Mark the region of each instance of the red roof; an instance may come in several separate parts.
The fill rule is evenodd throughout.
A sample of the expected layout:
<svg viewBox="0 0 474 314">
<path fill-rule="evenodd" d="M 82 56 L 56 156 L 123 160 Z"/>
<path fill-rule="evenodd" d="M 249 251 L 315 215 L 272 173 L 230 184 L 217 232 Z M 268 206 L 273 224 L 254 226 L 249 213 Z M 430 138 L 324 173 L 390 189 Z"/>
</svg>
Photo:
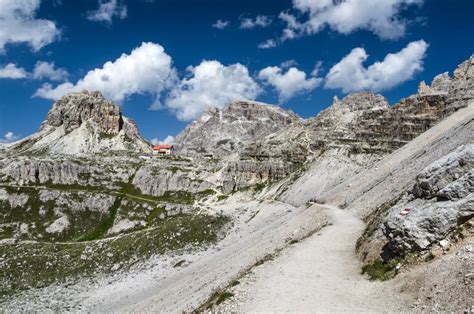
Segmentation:
<svg viewBox="0 0 474 314">
<path fill-rule="evenodd" d="M 168 145 L 162 144 L 164 145 L 155 145 L 153 148 L 153 150 L 170 149 L 172 149 L 175 147 L 172 145 Z"/>
</svg>

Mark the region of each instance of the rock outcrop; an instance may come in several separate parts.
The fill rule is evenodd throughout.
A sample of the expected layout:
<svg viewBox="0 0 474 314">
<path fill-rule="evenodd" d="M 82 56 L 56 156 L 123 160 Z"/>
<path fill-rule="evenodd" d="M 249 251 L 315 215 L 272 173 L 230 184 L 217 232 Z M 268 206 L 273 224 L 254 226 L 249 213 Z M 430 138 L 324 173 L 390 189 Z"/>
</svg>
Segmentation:
<svg viewBox="0 0 474 314">
<path fill-rule="evenodd" d="M 383 225 L 383 232 L 387 238 L 389 247 L 392 252 L 399 255 L 404 255 L 408 253 L 422 251 L 444 239 L 460 225 L 474 217 L 474 143 L 460 147 L 455 151 L 433 163 L 417 176 L 416 183 L 412 189 L 403 196 L 401 200 L 391 208 Z"/>
<path fill-rule="evenodd" d="M 46 119 L 41 126 L 39 132 L 11 146 L 12 150 L 16 154 L 28 151 L 28 152 L 38 154 L 76 155 L 81 154 L 92 154 L 113 151 L 151 152 L 151 145 L 145 140 L 140 135 L 134 121 L 123 116 L 118 106 L 107 100 L 98 92 L 83 91 L 79 93 L 71 93 L 58 100 L 49 112 Z"/>
<path fill-rule="evenodd" d="M 100 129 L 105 133 L 111 135 L 117 135 L 123 127 L 123 119 L 119 107 L 104 98 L 100 92 L 91 92 L 85 91 L 80 93 L 71 93 L 63 97 L 57 101 L 49 112 L 41 128 L 44 129 L 48 126 L 57 127 L 63 126 L 66 132 L 70 132 L 80 127 L 85 121 L 94 121 Z"/>
<path fill-rule="evenodd" d="M 469 59 L 465 61 L 460 65 L 456 69 L 449 85 L 449 92 L 448 105 L 444 111 L 444 115 L 450 114 L 458 109 L 466 107 L 474 98 L 474 54 Z"/>
<path fill-rule="evenodd" d="M 178 153 L 193 156 L 205 155 L 220 156 L 231 154 L 238 150 L 240 146 L 250 144 L 270 134 L 277 132 L 294 123 L 301 121 L 299 117 L 293 113 L 276 106 L 250 101 L 238 101 L 231 104 L 225 109 L 213 108 L 207 111 L 198 119 L 193 122 L 182 131 L 176 138 L 176 145 Z"/>
</svg>

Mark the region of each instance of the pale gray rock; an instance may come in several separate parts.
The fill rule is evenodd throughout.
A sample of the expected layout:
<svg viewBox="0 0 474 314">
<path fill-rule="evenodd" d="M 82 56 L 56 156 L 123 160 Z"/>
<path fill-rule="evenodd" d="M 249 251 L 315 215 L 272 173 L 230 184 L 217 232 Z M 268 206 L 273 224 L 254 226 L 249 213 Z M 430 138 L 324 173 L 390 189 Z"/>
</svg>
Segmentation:
<svg viewBox="0 0 474 314">
<path fill-rule="evenodd" d="M 432 81 L 430 88 L 432 92 L 443 93 L 448 93 L 451 83 L 451 77 L 450 77 L 448 72 L 444 72 L 444 73 L 437 75 Z"/>
<path fill-rule="evenodd" d="M 155 166 L 146 166 L 139 169 L 134 176 L 132 183 L 141 193 L 156 196 L 161 196 L 168 192 L 186 192 L 194 194 L 210 188 L 216 187 L 213 184 L 198 177 L 194 177 L 190 176 L 190 171 L 182 169 L 176 166 L 172 168 L 158 168 Z"/>
<path fill-rule="evenodd" d="M 46 232 L 49 233 L 60 233 L 67 229 L 68 228 L 70 223 L 67 216 L 65 215 L 57 219 L 50 225 L 46 228 Z"/>
<path fill-rule="evenodd" d="M 298 116 L 291 112 L 276 106 L 250 101 L 239 101 L 231 103 L 228 107 L 223 109 L 213 108 L 207 111 L 199 118 L 186 127 L 181 133 L 176 136 L 176 146 L 179 153 L 192 156 L 210 154 L 214 156 L 220 156 L 235 152 L 242 145 L 252 143 L 270 134 L 277 132 L 290 125 L 301 120 Z"/>
<path fill-rule="evenodd" d="M 84 91 L 79 93 L 72 93 L 68 94 L 57 101 L 49 112 L 46 121 L 42 124 L 42 129 L 48 126 L 57 127 L 64 126 L 65 131 L 69 132 L 80 127 L 82 123 L 91 120 L 97 123 L 97 124 L 104 133 L 112 135 L 117 135 L 122 128 L 124 123 L 119 107 L 104 98 L 100 92 L 92 92 Z"/>
<path fill-rule="evenodd" d="M 460 147 L 455 151 L 433 163 L 418 175 L 415 186 L 394 206 L 390 209 L 382 229 L 388 240 L 388 245 L 394 253 L 404 255 L 410 252 L 415 252 L 428 249 L 434 244 L 446 238 L 448 234 L 454 231 L 456 227 L 474 217 L 474 143 Z M 407 208 L 411 211 L 403 218 L 401 212 Z"/>
<path fill-rule="evenodd" d="M 15 155 L 23 153 L 42 155 L 50 154 L 61 155 L 84 155 L 100 153 L 108 153 L 112 151 L 132 151 L 144 153 L 151 153 L 151 145 L 141 137 L 134 121 L 123 116 L 118 106 L 105 99 L 100 92 L 92 92 L 84 91 L 77 93 L 71 93 L 56 101 L 40 128 L 39 132 L 9 146 L 9 151 Z"/>
<path fill-rule="evenodd" d="M 2 188 L 0 188 L 0 202 L 4 202 L 8 204 L 12 209 L 15 208 L 21 208 L 25 206 L 28 201 L 29 198 L 27 194 L 21 194 L 23 193 L 16 194 L 12 194 L 8 193 L 6 189 Z"/>
<path fill-rule="evenodd" d="M 449 88 L 449 95 L 448 104 L 444 112 L 445 115 L 451 114 L 453 112 L 470 104 L 474 99 L 474 54 L 469 59 L 460 64 L 455 71 Z"/>
</svg>

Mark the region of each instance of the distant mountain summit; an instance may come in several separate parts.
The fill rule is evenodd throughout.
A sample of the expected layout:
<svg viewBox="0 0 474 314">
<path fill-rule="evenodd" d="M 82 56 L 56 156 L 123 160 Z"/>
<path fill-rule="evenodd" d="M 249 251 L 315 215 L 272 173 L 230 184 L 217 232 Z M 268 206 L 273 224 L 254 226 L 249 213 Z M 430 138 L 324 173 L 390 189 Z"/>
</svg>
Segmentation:
<svg viewBox="0 0 474 314">
<path fill-rule="evenodd" d="M 281 130 L 290 125 L 302 121 L 302 119 L 292 112 L 284 110 L 280 107 L 252 101 L 237 101 L 232 103 L 224 109 L 212 108 L 207 111 L 199 118 L 187 126 L 176 138 L 176 143 L 178 151 L 183 154 L 190 155 L 194 155 L 211 154 L 215 156 L 224 155 L 236 151 L 236 145 L 250 144 Z"/>
<path fill-rule="evenodd" d="M 43 130 L 52 127 L 63 127 L 66 132 L 70 132 L 81 127 L 82 123 L 87 121 L 94 122 L 102 132 L 112 136 L 119 134 L 124 125 L 124 120 L 120 111 L 119 107 L 104 98 L 100 92 L 91 92 L 86 91 L 79 93 L 70 93 L 57 101 L 49 112 L 41 128 Z"/>
<path fill-rule="evenodd" d="M 123 116 L 118 106 L 105 99 L 100 92 L 92 92 L 85 91 L 69 94 L 56 101 L 41 126 L 39 132 L 11 146 L 14 151 L 26 151 L 71 155 L 97 153 L 111 151 L 124 151 L 129 150 L 141 152 L 149 152 L 151 148 L 150 144 L 144 139 L 140 135 L 134 121 Z"/>
</svg>

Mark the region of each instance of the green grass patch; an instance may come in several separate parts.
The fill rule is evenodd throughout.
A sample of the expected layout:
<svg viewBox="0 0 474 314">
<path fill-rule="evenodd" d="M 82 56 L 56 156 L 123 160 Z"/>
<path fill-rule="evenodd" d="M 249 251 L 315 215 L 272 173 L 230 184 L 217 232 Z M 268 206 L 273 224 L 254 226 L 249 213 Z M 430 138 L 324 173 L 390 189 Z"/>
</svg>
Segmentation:
<svg viewBox="0 0 474 314">
<path fill-rule="evenodd" d="M 221 291 L 217 291 L 211 295 L 207 301 L 198 308 L 195 312 L 198 313 L 204 312 L 204 310 L 208 310 L 213 309 L 211 308 L 220 304 L 226 300 L 231 298 L 235 295 L 225 290 Z"/>
<path fill-rule="evenodd" d="M 207 189 L 205 190 L 204 190 L 198 193 L 199 196 L 201 197 L 205 197 L 210 196 L 218 193 L 215 190 L 211 189 Z"/>
<path fill-rule="evenodd" d="M 230 196 L 226 195 L 218 195 L 217 197 L 217 201 L 219 201 L 219 202 L 224 200 L 228 198 Z"/>
<path fill-rule="evenodd" d="M 367 274 L 371 280 L 379 280 L 383 281 L 391 279 L 397 274 L 396 266 L 401 262 L 401 258 L 395 258 L 386 262 L 379 260 L 377 260 L 369 264 L 364 265 L 362 268 L 362 274 Z"/>
<path fill-rule="evenodd" d="M 147 226 L 149 226 L 153 224 L 156 220 L 159 215 L 166 212 L 165 209 L 166 208 L 159 207 L 155 207 L 152 212 L 148 216 L 146 220 Z"/>
<path fill-rule="evenodd" d="M 113 225 L 117 214 L 118 209 L 120 206 L 122 201 L 122 197 L 117 197 L 109 211 L 109 217 L 91 233 L 90 234 L 85 236 L 78 241 L 89 241 L 98 239 L 102 238 Z"/>
<path fill-rule="evenodd" d="M 156 227 L 143 230 L 104 240 L 72 243 L 25 242 L 12 245 L 0 245 L 0 254 L 3 258 L 0 273 L 2 280 L 0 287 L 0 302 L 9 295 L 30 288 L 39 288 L 55 283 L 60 283 L 71 280 L 96 276 L 97 272 L 106 273 L 111 271 L 111 267 L 117 264 L 121 265 L 120 269 L 126 270 L 136 263 L 153 255 L 186 248 L 190 249 L 216 242 L 222 229 L 229 219 L 223 216 L 193 215 L 187 214 L 168 218 Z"/>
<path fill-rule="evenodd" d="M 216 300 L 216 305 L 218 305 L 225 301 L 226 300 L 234 296 L 235 295 L 227 291 L 226 291 L 219 293 L 219 294 Z"/>
<path fill-rule="evenodd" d="M 235 280 L 231 282 L 230 286 L 232 287 L 236 286 L 240 284 L 240 281 L 239 280 Z"/>
<path fill-rule="evenodd" d="M 260 192 L 268 185 L 267 182 L 262 182 L 255 184 L 253 187 L 254 191 L 256 192 Z"/>
<path fill-rule="evenodd" d="M 100 132 L 98 135 L 99 140 L 111 139 L 115 137 L 117 135 L 112 134 L 109 134 L 105 132 Z"/>
<path fill-rule="evenodd" d="M 262 258 L 258 260 L 255 264 L 255 266 L 259 266 L 264 264 L 265 262 L 270 261 L 274 259 L 274 256 L 272 254 L 268 254 L 266 255 Z"/>
</svg>

